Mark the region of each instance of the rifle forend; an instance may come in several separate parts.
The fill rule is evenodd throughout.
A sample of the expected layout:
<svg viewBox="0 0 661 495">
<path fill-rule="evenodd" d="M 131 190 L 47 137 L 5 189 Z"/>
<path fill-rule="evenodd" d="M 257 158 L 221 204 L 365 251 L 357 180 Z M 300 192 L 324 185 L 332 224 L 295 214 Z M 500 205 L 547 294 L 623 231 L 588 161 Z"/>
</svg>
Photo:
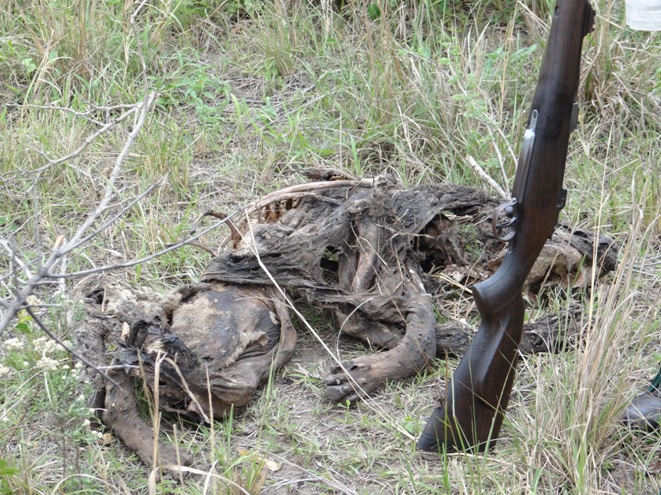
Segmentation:
<svg viewBox="0 0 661 495">
<path fill-rule="evenodd" d="M 487 449 L 495 444 L 509 399 L 513 381 L 524 316 L 524 307 L 521 293 L 524 282 L 546 241 L 552 234 L 566 199 L 566 191 L 562 187 L 569 136 L 576 124 L 577 108 L 576 97 L 579 83 L 582 42 L 585 35 L 593 29 L 594 11 L 587 0 L 558 0 L 556 6 L 526 129 L 521 148 L 511 200 L 497 208 L 493 220 L 494 233 L 509 244 L 503 263 L 492 277 L 474 286 L 472 292 L 482 320 L 478 331 L 446 388 L 445 399 L 433 412 L 418 442 L 418 449 L 434 451 L 444 448 L 448 450 Z"/>
</svg>

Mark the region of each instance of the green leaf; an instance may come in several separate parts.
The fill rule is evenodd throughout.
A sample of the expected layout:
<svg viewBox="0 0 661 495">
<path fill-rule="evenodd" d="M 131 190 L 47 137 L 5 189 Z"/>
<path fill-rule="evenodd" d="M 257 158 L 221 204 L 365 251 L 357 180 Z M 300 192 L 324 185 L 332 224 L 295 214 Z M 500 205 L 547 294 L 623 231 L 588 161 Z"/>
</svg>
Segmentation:
<svg viewBox="0 0 661 495">
<path fill-rule="evenodd" d="M 29 58 L 24 58 L 21 62 L 28 74 L 32 74 L 37 68 L 37 66 L 34 61 L 31 57 L 27 57 Z"/>
<path fill-rule="evenodd" d="M 19 469 L 14 467 L 12 467 L 8 464 L 7 460 L 0 458 L 0 476 L 7 476 L 14 475 L 19 473 Z"/>
<path fill-rule="evenodd" d="M 20 333 L 23 334 L 27 334 L 31 333 L 31 328 L 29 324 L 24 321 L 19 323 L 15 326 L 15 330 Z"/>
<path fill-rule="evenodd" d="M 369 16 L 372 20 L 376 20 L 377 19 L 381 16 L 381 12 L 379 7 L 377 3 L 373 3 L 367 6 L 367 11 Z"/>
</svg>

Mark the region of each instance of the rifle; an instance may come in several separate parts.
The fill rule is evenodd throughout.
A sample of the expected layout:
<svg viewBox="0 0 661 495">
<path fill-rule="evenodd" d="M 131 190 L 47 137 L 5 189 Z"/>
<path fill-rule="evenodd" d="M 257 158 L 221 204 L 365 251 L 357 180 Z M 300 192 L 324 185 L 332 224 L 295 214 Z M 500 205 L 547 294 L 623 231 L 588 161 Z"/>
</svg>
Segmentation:
<svg viewBox="0 0 661 495">
<path fill-rule="evenodd" d="M 422 450 L 435 451 L 444 447 L 448 450 L 488 449 L 496 443 L 512 388 L 524 317 L 522 290 L 524 282 L 544 245 L 555 229 L 560 211 L 565 205 L 566 191 L 562 186 L 570 132 L 575 128 L 578 114 L 577 96 L 583 37 L 594 28 L 594 11 L 587 0 L 557 0 L 549 36 L 532 102 L 528 123 L 523 137 L 511 200 L 496 208 L 492 221 L 494 235 L 509 244 L 502 264 L 493 276 L 471 288 L 482 321 L 477 333 L 447 386 L 444 402 L 434 410 L 416 446 Z"/>
</svg>

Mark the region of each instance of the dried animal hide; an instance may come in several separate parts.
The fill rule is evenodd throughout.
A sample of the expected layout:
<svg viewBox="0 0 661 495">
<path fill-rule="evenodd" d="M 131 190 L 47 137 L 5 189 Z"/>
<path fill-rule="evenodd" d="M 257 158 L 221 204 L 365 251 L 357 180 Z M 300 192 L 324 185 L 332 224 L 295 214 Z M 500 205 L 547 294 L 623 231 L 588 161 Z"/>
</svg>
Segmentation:
<svg viewBox="0 0 661 495">
<path fill-rule="evenodd" d="M 163 409 L 202 418 L 223 417 L 233 408 L 237 412 L 248 403 L 256 388 L 292 356 L 296 337 L 285 303 L 274 282 L 294 301 L 326 309 L 343 332 L 385 350 L 379 353 L 359 357 L 332 368 L 326 380 L 328 398 L 336 402 L 354 402 L 389 381 L 409 377 L 422 370 L 436 355 L 462 353 L 471 334 L 457 325 L 436 323 L 435 310 L 444 314 L 444 304 L 455 304 L 468 285 L 489 277 L 499 264 L 505 245 L 491 237 L 490 220 L 496 201 L 478 189 L 448 185 L 403 189 L 386 176 L 370 180 L 340 180 L 295 186 L 266 196 L 252 210 L 232 224 L 232 236 L 221 253 L 211 261 L 198 284 L 181 287 L 168 296 L 98 276 L 85 280 L 77 289 L 77 297 L 85 302 L 86 316 L 76 326 L 78 351 L 99 366 L 110 366 L 114 384 L 90 376 L 98 392 L 93 406 L 103 411 L 101 419 L 114 428 L 118 435 L 151 465 L 153 440 L 149 424 L 138 418 L 132 382 L 140 375 L 157 396 Z M 611 239 L 561 227 L 545 247 L 525 286 L 529 298 L 536 298 L 542 286 L 557 285 L 569 290 L 592 279 L 591 271 L 595 265 L 600 276 L 615 268 L 616 252 Z M 569 321 L 575 324 L 557 325 L 557 315 L 527 334 L 521 349 L 532 352 L 556 349 L 580 328 L 574 310 Z M 172 451 L 165 447 L 160 450 L 162 463 L 174 463 Z M 124 418 L 130 418 L 142 433 L 133 435 Z M 595 252 L 599 262 L 591 263 Z"/>
<path fill-rule="evenodd" d="M 111 427 L 127 446 L 136 451 L 147 465 L 153 465 L 153 435 L 151 424 L 139 416 L 135 392 L 136 379 L 141 377 L 152 394 L 158 394 L 160 409 L 194 419 L 224 418 L 232 411 L 238 414 L 250 400 L 258 386 L 265 381 L 270 373 L 289 360 L 294 350 L 296 335 L 285 306 L 272 288 L 202 284 L 181 287 L 168 296 L 146 288 L 132 288 L 124 281 L 97 275 L 83 280 L 76 288 L 75 296 L 85 304 L 85 317 L 75 324 L 76 349 L 100 369 L 107 369 L 108 380 L 104 380 L 90 369 L 84 369 L 82 383 L 93 383 L 95 391 L 89 405 L 96 410 L 101 421 Z M 170 445 L 159 446 L 160 465 L 178 464 L 178 459 L 188 463 L 191 458 L 184 452 L 177 453 Z"/>
</svg>

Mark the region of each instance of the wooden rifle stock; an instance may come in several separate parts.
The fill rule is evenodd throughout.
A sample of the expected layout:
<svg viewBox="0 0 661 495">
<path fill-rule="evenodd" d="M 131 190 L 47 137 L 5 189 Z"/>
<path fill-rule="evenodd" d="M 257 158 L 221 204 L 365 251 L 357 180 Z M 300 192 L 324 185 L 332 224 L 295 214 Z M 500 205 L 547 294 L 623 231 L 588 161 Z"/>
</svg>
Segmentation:
<svg viewBox="0 0 661 495">
<path fill-rule="evenodd" d="M 497 208 L 493 219 L 494 233 L 501 239 L 509 242 L 507 253 L 502 264 L 493 276 L 473 287 L 472 292 L 482 320 L 478 331 L 447 386 L 443 403 L 433 411 L 418 442 L 418 449 L 434 451 L 441 449 L 453 450 L 488 449 L 496 443 L 512 387 L 524 317 L 524 306 L 521 294 L 524 282 L 546 241 L 553 233 L 559 214 L 565 203 L 566 193 L 562 186 L 570 132 L 575 128 L 577 113 L 576 97 L 579 84 L 582 43 L 584 36 L 593 29 L 594 11 L 587 0 L 557 0 L 556 6 L 517 166 L 512 199 Z"/>
</svg>

